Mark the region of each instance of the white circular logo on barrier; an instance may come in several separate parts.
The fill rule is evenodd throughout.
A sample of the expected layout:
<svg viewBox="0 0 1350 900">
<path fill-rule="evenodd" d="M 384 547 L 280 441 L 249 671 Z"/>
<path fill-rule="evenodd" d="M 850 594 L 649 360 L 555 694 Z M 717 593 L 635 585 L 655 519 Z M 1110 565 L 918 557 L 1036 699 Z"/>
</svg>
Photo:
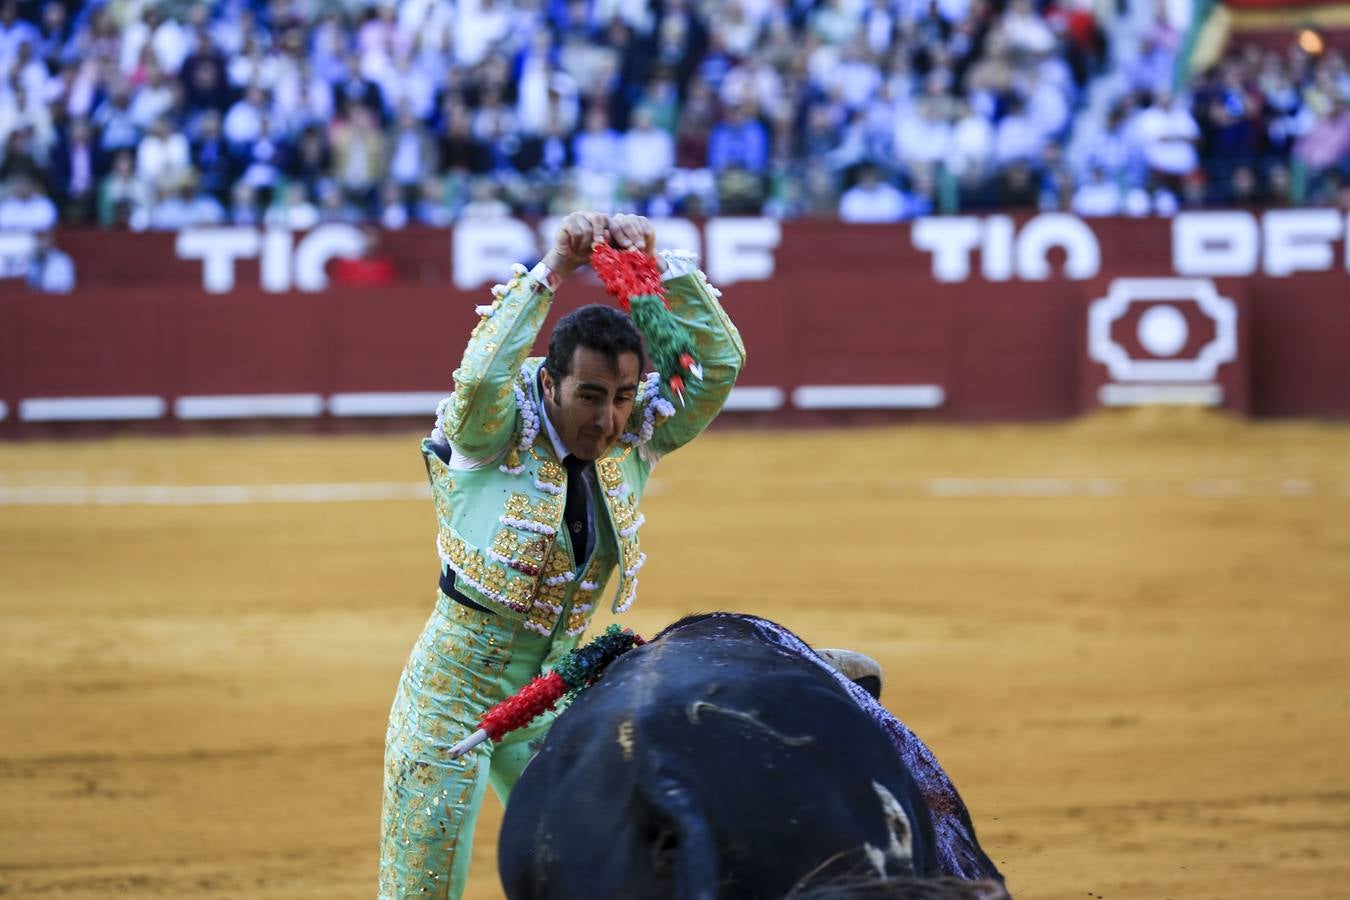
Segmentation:
<svg viewBox="0 0 1350 900">
<path fill-rule="evenodd" d="M 1198 383 L 1213 381 L 1220 365 L 1237 358 L 1237 308 L 1231 299 L 1219 295 L 1213 282 L 1207 279 L 1159 278 L 1117 278 L 1111 282 L 1106 296 L 1093 300 L 1088 314 L 1088 350 L 1090 358 L 1106 365 L 1112 379 L 1118 382 L 1171 382 Z M 1180 356 L 1188 341 L 1190 328 L 1185 314 L 1179 307 L 1181 301 L 1192 301 L 1198 308 L 1199 314 L 1213 322 L 1215 334 L 1191 359 Z M 1112 324 L 1126 315 L 1134 303 L 1146 303 L 1150 306 L 1141 314 L 1136 330 L 1140 345 L 1152 358 L 1134 358 L 1130 349 L 1118 343 L 1111 334 Z"/>
<path fill-rule="evenodd" d="M 1157 357 L 1173 357 L 1183 349 L 1189 336 L 1189 328 L 1184 315 L 1173 305 L 1160 304 L 1152 306 L 1141 315 L 1137 327 L 1137 336 L 1143 348 Z"/>
</svg>

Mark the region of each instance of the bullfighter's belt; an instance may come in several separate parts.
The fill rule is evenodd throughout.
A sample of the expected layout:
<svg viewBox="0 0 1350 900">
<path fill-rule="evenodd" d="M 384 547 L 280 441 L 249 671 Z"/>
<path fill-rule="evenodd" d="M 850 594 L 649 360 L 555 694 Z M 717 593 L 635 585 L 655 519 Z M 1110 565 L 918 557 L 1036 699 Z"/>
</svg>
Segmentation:
<svg viewBox="0 0 1350 900">
<path fill-rule="evenodd" d="M 475 610 L 494 615 L 493 611 L 472 600 L 457 588 L 455 581 L 455 573 L 448 569 L 440 573 L 439 580 L 440 590 L 448 597 L 458 603 Z"/>
</svg>

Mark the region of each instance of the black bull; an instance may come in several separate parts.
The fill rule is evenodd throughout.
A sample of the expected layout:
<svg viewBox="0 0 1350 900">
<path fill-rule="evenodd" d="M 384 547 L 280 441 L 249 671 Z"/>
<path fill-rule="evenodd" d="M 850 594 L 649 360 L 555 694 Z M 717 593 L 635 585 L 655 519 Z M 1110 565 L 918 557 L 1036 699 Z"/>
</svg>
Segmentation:
<svg viewBox="0 0 1350 900">
<path fill-rule="evenodd" d="M 648 644 L 622 656 L 560 716 L 510 796 L 499 843 L 499 870 L 509 900 L 580 898 L 781 898 L 787 896 L 1002 896 L 1002 877 L 976 841 L 966 808 L 927 748 L 867 694 L 832 671 L 793 634 L 766 620 L 731 613 L 681 619 Z M 984 881 L 987 893 L 947 878 L 951 894 L 907 893 L 899 885 L 944 876 Z M 809 885 L 872 885 L 866 889 L 813 892 Z"/>
</svg>

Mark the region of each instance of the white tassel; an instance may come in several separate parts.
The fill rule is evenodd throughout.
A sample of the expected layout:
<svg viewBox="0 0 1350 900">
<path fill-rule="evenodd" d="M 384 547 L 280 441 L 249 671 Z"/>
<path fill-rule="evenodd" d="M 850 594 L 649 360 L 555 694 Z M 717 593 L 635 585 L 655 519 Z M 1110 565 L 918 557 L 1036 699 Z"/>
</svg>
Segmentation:
<svg viewBox="0 0 1350 900">
<path fill-rule="evenodd" d="M 645 553 L 641 553 L 635 563 L 630 569 L 624 570 L 624 576 L 630 579 L 634 578 L 636 574 L 645 564 L 647 560 L 647 556 Z"/>
<path fill-rule="evenodd" d="M 615 609 L 616 613 L 622 613 L 631 608 L 636 599 L 638 582 L 634 579 L 627 600 Z"/>
<path fill-rule="evenodd" d="M 557 530 L 548 525 L 530 520 L 525 520 L 509 516 L 500 516 L 499 521 L 510 527 L 533 532 L 548 536 L 554 536 Z"/>
</svg>

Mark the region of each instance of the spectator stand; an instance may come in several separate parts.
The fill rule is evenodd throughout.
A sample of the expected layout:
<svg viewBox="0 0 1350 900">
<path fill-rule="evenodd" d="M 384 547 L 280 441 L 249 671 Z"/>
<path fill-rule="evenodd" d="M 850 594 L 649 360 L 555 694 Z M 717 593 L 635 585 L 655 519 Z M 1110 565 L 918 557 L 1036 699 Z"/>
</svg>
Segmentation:
<svg viewBox="0 0 1350 900">
<path fill-rule="evenodd" d="M 385 0 L 318 5 L 299 2 L 21 4 L 0 1 L 0 178 L 13 228 L 45 228 L 45 200 L 61 224 L 172 230 L 200 224 L 267 222 L 300 229 L 325 220 L 371 223 L 393 231 L 412 223 L 443 226 L 466 216 L 555 214 L 581 205 L 661 216 L 741 213 L 893 221 L 927 214 L 1014 208 L 1069 209 L 1084 215 L 1167 215 L 1180 208 L 1220 204 L 1344 203 L 1350 122 L 1350 79 L 1336 28 L 1295 36 L 1286 25 L 1248 47 L 1244 20 L 1281 0 L 1197 1 L 1116 5 L 1080 0 L 672 0 L 628 4 L 612 0 Z"/>
</svg>

